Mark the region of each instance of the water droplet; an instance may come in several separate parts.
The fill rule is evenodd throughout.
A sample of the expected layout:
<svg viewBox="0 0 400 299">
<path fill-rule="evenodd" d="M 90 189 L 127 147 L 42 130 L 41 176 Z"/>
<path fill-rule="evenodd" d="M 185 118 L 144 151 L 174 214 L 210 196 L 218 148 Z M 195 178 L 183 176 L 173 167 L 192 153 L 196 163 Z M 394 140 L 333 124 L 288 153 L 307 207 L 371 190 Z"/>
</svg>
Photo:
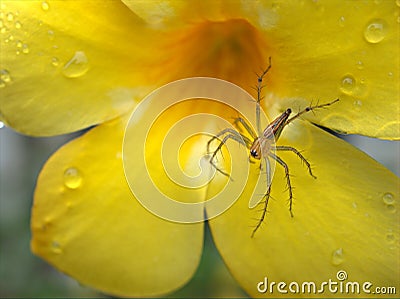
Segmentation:
<svg viewBox="0 0 400 299">
<path fill-rule="evenodd" d="M 396 5 L 400 7 L 400 0 L 396 0 Z"/>
<path fill-rule="evenodd" d="M 51 249 L 54 253 L 59 254 L 63 253 L 62 252 L 61 245 L 58 243 L 60 242 L 54 241 L 51 244 Z"/>
<path fill-rule="evenodd" d="M 48 2 L 44 1 L 41 3 L 41 6 L 42 10 L 47 11 L 49 10 L 49 6 Z"/>
<path fill-rule="evenodd" d="M 364 68 L 364 65 L 362 61 L 357 61 L 356 63 L 356 67 L 360 70 Z"/>
<path fill-rule="evenodd" d="M 331 261 L 331 263 L 336 266 L 342 264 L 344 261 L 344 255 L 342 247 L 337 249 L 332 252 Z"/>
<path fill-rule="evenodd" d="M 340 88 L 343 93 L 350 94 L 355 90 L 356 86 L 356 81 L 354 77 L 352 75 L 348 74 L 341 79 L 341 83 Z"/>
<path fill-rule="evenodd" d="M 64 173 L 64 182 L 65 186 L 71 189 L 75 189 L 81 186 L 82 182 L 82 178 L 81 174 L 77 168 L 71 167 L 67 169 L 66 169 Z"/>
<path fill-rule="evenodd" d="M 393 72 L 388 72 L 388 77 L 392 78 L 393 76 Z"/>
<path fill-rule="evenodd" d="M 4 128 L 5 126 L 4 122 L 0 121 L 0 129 Z"/>
<path fill-rule="evenodd" d="M 14 15 L 10 12 L 8 13 L 7 13 L 6 17 L 7 21 L 11 21 L 10 22 L 14 20 Z"/>
<path fill-rule="evenodd" d="M 0 30 L 1 33 L 3 34 L 7 32 L 8 30 L 9 29 L 5 26 L 3 26 Z"/>
<path fill-rule="evenodd" d="M 387 211 L 390 213 L 395 213 L 396 211 L 396 207 L 392 204 L 390 204 L 385 207 L 387 207 Z"/>
<path fill-rule="evenodd" d="M 30 50 L 29 51 L 29 46 L 27 44 L 23 44 L 22 47 L 22 53 L 27 54 L 28 54 Z"/>
<path fill-rule="evenodd" d="M 54 40 L 54 31 L 53 30 L 49 30 L 47 31 L 48 37 L 50 40 Z"/>
<path fill-rule="evenodd" d="M 22 26 L 21 22 L 17 21 L 15 23 L 15 27 L 16 29 L 20 29 Z"/>
<path fill-rule="evenodd" d="M 1 69 L 3 70 L 0 70 L 0 78 L 3 82 L 8 83 L 12 82 L 11 81 L 11 77 L 9 71 L 5 69 Z"/>
<path fill-rule="evenodd" d="M 379 19 L 373 19 L 367 26 L 364 31 L 364 36 L 367 41 L 371 43 L 378 43 L 383 40 L 386 34 L 386 25 L 384 21 Z"/>
<path fill-rule="evenodd" d="M 16 47 L 18 48 L 22 48 L 23 43 L 21 42 L 23 41 L 17 40 L 16 43 Z"/>
<path fill-rule="evenodd" d="M 74 55 L 64 66 L 62 71 L 65 76 L 69 78 L 76 78 L 81 76 L 85 74 L 89 69 L 88 60 L 85 53 L 82 51 L 76 51 Z"/>
<path fill-rule="evenodd" d="M 393 244 L 395 241 L 395 236 L 393 232 L 393 230 L 389 229 L 386 234 L 385 237 L 386 241 L 390 244 Z"/>
<path fill-rule="evenodd" d="M 52 58 L 51 62 L 53 66 L 57 67 L 59 64 L 59 59 L 56 57 L 52 57 Z"/>
<path fill-rule="evenodd" d="M 352 205 L 353 208 L 356 209 L 357 209 L 358 206 L 356 202 L 353 202 Z"/>
<path fill-rule="evenodd" d="M 394 204 L 395 201 L 394 196 L 392 193 L 386 192 L 388 193 L 385 193 L 382 197 L 383 201 L 386 205 L 390 205 Z"/>
<path fill-rule="evenodd" d="M 340 27 L 344 27 L 345 25 L 345 17 L 343 16 L 341 16 L 338 21 Z"/>
<path fill-rule="evenodd" d="M 362 106 L 362 101 L 357 99 L 353 102 L 353 106 L 357 109 L 360 109 Z"/>
</svg>

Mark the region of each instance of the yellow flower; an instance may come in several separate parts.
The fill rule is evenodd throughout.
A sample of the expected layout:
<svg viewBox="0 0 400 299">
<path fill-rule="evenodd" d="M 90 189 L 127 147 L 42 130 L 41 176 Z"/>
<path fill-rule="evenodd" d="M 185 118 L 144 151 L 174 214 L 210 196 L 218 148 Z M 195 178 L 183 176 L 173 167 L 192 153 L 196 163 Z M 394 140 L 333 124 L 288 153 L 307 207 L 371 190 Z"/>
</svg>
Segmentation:
<svg viewBox="0 0 400 299">
<path fill-rule="evenodd" d="M 304 117 L 286 128 L 278 143 L 302 150 L 315 167 L 316 180 L 308 176 L 305 169 L 292 153 L 282 156 L 289 165 L 295 190 L 294 218 L 290 218 L 287 209 L 284 174 L 278 166 L 273 180 L 272 197 L 266 222 L 254 238 L 249 238 L 257 211 L 248 207 L 256 176 L 251 175 L 244 191 L 233 207 L 208 222 L 215 243 L 228 268 L 241 286 L 250 296 L 278 296 L 277 285 L 264 293 L 257 289 L 266 285 L 264 280 L 287 283 L 285 297 L 306 295 L 292 293 L 287 286 L 292 282 L 314 281 L 319 286 L 330 279 L 336 280 L 339 269 L 347 272 L 349 282 L 372 282 L 371 293 L 377 287 L 400 287 L 399 224 L 399 181 L 397 177 L 363 153 L 310 123 L 330 128 L 337 131 L 386 139 L 399 139 L 399 1 L 85 1 L 49 1 L 1 1 L 0 120 L 20 132 L 36 136 L 48 136 L 66 133 L 97 125 L 82 136 L 65 145 L 48 160 L 38 178 L 32 212 L 32 251 L 82 283 L 111 294 L 122 296 L 153 296 L 165 294 L 179 288 L 189 280 L 197 268 L 202 250 L 204 222 L 186 224 L 167 221 L 153 215 L 136 200 L 126 182 L 121 155 L 124 131 L 130 114 L 140 100 L 154 88 L 175 80 L 195 76 L 210 76 L 233 82 L 254 95 L 255 73 L 268 65 L 267 58 L 272 57 L 273 66 L 267 76 L 263 108 L 272 117 L 289 107 L 296 109 L 307 106 L 312 100 L 328 101 L 341 98 L 337 105 Z M 208 100 L 191 100 L 171 109 L 156 124 L 145 150 L 157 162 L 164 131 L 182 118 L 195 113 L 211 113 L 230 119 L 236 116 L 233 110 Z M 187 202 L 202 202 L 205 198 L 205 189 L 212 193 L 222 186 L 215 181 L 195 191 L 179 190 L 180 200 Z M 196 139 L 180 158 L 183 168 L 205 151 L 205 141 Z M 171 193 L 160 163 L 152 162 L 152 171 L 161 175 L 154 181 Z M 316 296 L 346 296 L 346 293 L 333 293 L 326 290 Z M 138 167 L 134 182 L 140 185 L 143 174 Z M 252 166 L 251 173 L 257 173 L 256 166 Z"/>
</svg>

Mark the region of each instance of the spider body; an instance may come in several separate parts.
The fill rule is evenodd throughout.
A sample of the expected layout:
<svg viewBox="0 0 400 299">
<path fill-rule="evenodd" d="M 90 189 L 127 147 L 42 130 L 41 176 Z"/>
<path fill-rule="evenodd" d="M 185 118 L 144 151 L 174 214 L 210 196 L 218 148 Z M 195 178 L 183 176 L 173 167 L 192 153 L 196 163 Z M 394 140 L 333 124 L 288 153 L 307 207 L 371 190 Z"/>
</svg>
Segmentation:
<svg viewBox="0 0 400 299">
<path fill-rule="evenodd" d="M 243 118 L 239 117 L 234 120 L 235 125 L 241 124 L 244 129 L 249 133 L 252 139 L 238 131 L 228 128 L 221 131 L 209 140 L 207 146 L 209 152 L 210 144 L 216 139 L 220 141 L 218 146 L 211 156 L 210 162 L 215 169 L 222 174 L 229 177 L 229 174 L 220 169 L 214 162 L 217 154 L 228 140 L 231 139 L 245 146 L 249 149 L 249 153 L 252 158 L 259 160 L 263 158 L 267 166 L 266 175 L 267 173 L 267 190 L 259 204 L 263 205 L 261 216 L 258 221 L 252 232 L 251 237 L 254 237 L 255 232 L 259 229 L 265 218 L 267 211 L 268 202 L 270 197 L 272 179 L 269 172 L 270 168 L 270 158 L 274 160 L 284 168 L 289 198 L 289 211 L 292 218 L 293 216 L 292 210 L 293 198 L 293 189 L 290 177 L 290 173 L 288 165 L 275 153 L 279 151 L 289 151 L 294 153 L 306 166 L 310 175 L 316 179 L 312 171 L 310 164 L 300 151 L 291 146 L 277 145 L 275 143 L 279 138 L 284 128 L 290 123 L 305 113 L 311 111 L 329 106 L 339 101 L 339 98 L 333 101 L 325 104 L 310 106 L 307 107 L 290 118 L 292 111 L 289 107 L 280 115 L 275 119 L 262 131 L 260 127 L 260 107 L 262 84 L 263 78 L 271 67 L 271 58 L 269 58 L 269 65 L 263 73 L 258 78 L 256 109 L 256 122 L 258 135 L 253 129 Z"/>
<path fill-rule="evenodd" d="M 291 109 L 288 109 L 278 117 L 272 122 L 267 127 L 263 132 L 262 136 L 256 138 L 251 146 L 249 150 L 252 157 L 259 160 L 263 157 L 267 157 L 272 148 L 272 145 L 278 140 L 285 125 L 291 113 Z"/>
</svg>

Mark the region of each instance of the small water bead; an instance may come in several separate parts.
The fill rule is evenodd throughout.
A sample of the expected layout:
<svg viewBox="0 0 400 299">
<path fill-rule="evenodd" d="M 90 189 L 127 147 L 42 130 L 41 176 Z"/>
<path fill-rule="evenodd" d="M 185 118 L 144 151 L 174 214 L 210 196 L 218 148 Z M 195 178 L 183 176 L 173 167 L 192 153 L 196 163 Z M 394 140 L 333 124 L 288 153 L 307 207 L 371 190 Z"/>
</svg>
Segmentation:
<svg viewBox="0 0 400 299">
<path fill-rule="evenodd" d="M 47 31 L 48 37 L 50 40 L 54 40 L 54 31 L 53 30 L 49 30 Z"/>
<path fill-rule="evenodd" d="M 357 69 L 361 70 L 362 69 L 364 68 L 364 65 L 362 61 L 357 61 L 356 64 Z"/>
<path fill-rule="evenodd" d="M 0 70 L 0 78 L 3 82 L 8 83 L 12 82 L 11 81 L 11 77 L 9 71 L 5 69 L 1 69 L 3 70 Z"/>
<path fill-rule="evenodd" d="M 14 16 L 13 13 L 9 12 L 10 13 L 7 13 L 6 17 L 7 21 L 11 21 L 10 22 L 14 20 Z"/>
<path fill-rule="evenodd" d="M 21 22 L 17 21 L 15 23 L 15 27 L 16 29 L 20 29 L 22 26 Z"/>
<path fill-rule="evenodd" d="M 56 57 L 52 57 L 51 62 L 52 65 L 56 67 L 59 65 L 59 59 Z"/>
<path fill-rule="evenodd" d="M 50 6 L 49 6 L 48 2 L 44 1 L 41 3 L 41 7 L 43 11 L 48 11 Z"/>
<path fill-rule="evenodd" d="M 340 88 L 343 93 L 349 94 L 353 93 L 356 87 L 356 80 L 352 75 L 348 74 L 341 79 L 341 81 Z"/>
<path fill-rule="evenodd" d="M 340 27 L 344 27 L 345 25 L 345 17 L 343 16 L 341 16 L 338 21 Z"/>
<path fill-rule="evenodd" d="M 394 204 L 395 201 L 394 196 L 392 193 L 388 192 L 386 193 L 382 196 L 383 201 L 386 205 L 390 205 Z"/>
<path fill-rule="evenodd" d="M 386 25 L 384 21 L 379 19 L 374 19 L 367 25 L 364 31 L 364 36 L 366 40 L 367 41 L 371 43 L 377 43 L 381 42 L 384 38 L 386 34 Z"/>
<path fill-rule="evenodd" d="M 64 66 L 62 71 L 64 75 L 65 76 L 69 78 L 75 78 L 79 77 L 83 75 L 89 70 L 89 66 L 88 61 L 86 54 L 82 51 L 76 51 L 74 55 Z"/>
<path fill-rule="evenodd" d="M 390 205 L 386 205 L 387 209 L 388 212 L 392 214 L 396 212 L 396 207 L 392 204 L 388 204 Z"/>
<path fill-rule="evenodd" d="M 29 46 L 27 44 L 23 44 L 22 47 L 22 53 L 27 54 L 28 54 L 30 50 L 29 51 Z"/>
<path fill-rule="evenodd" d="M 59 254 L 63 253 L 62 252 L 61 246 L 59 242 L 55 241 L 54 240 L 51 244 L 51 249 L 54 253 Z"/>
<path fill-rule="evenodd" d="M 16 47 L 18 48 L 22 48 L 23 43 L 22 42 L 21 40 L 17 40 L 16 43 Z"/>
<path fill-rule="evenodd" d="M 64 185 L 70 189 L 75 189 L 81 186 L 82 182 L 82 176 L 80 172 L 77 168 L 71 167 L 67 169 L 66 169 L 64 173 Z"/>
<path fill-rule="evenodd" d="M 393 232 L 393 230 L 389 229 L 391 230 L 388 230 L 385 236 L 386 241 L 390 244 L 394 243 L 395 241 L 395 236 Z"/>
<path fill-rule="evenodd" d="M 345 259 L 344 257 L 343 248 L 339 248 L 335 250 L 332 253 L 331 259 L 331 263 L 336 266 L 337 266 L 343 263 Z"/>
<path fill-rule="evenodd" d="M 355 108 L 360 109 L 362 106 L 362 101 L 357 99 L 357 100 L 354 101 L 353 104 Z"/>
</svg>

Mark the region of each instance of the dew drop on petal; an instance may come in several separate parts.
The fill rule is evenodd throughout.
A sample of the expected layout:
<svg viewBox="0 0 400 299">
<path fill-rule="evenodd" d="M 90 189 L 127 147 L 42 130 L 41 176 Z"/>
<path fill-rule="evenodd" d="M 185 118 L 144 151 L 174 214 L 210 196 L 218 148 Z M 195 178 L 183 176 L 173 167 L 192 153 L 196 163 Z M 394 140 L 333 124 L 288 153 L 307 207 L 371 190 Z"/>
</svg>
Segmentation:
<svg viewBox="0 0 400 299">
<path fill-rule="evenodd" d="M 0 122 L 0 129 L 4 128 L 5 126 L 5 125 L 1 120 Z M 1 82 L 1 81 L 0 80 L 0 82 Z"/>
<path fill-rule="evenodd" d="M 363 62 L 359 60 L 359 61 L 356 62 L 356 67 L 360 70 L 361 70 L 365 67 L 364 66 Z"/>
<path fill-rule="evenodd" d="M 67 169 L 66 169 L 64 173 L 64 185 L 70 189 L 75 189 L 81 186 L 82 182 L 82 176 L 80 172 L 77 168 L 71 167 Z"/>
<path fill-rule="evenodd" d="M 88 61 L 86 54 L 82 51 L 76 51 L 74 55 L 64 66 L 62 72 L 67 78 L 76 78 L 82 76 L 89 70 L 89 66 Z"/>
<path fill-rule="evenodd" d="M 338 21 L 340 27 L 344 27 L 345 25 L 345 17 L 343 16 L 341 16 Z"/>
<path fill-rule="evenodd" d="M 393 232 L 393 230 L 389 229 L 391 230 L 388 230 L 385 236 L 386 241 L 390 244 L 393 244 L 395 241 L 395 236 Z"/>
<path fill-rule="evenodd" d="M 51 249 L 53 253 L 60 254 L 62 253 L 62 250 L 60 245 L 57 241 L 53 241 L 51 244 Z"/>
<path fill-rule="evenodd" d="M 335 250 L 332 253 L 331 259 L 331 263 L 336 266 L 342 264 L 344 261 L 344 257 L 343 248 L 339 248 Z"/>
<path fill-rule="evenodd" d="M 13 13 L 9 12 L 10 13 L 7 13 L 6 17 L 7 21 L 11 21 L 10 22 L 14 20 L 14 16 Z"/>
<path fill-rule="evenodd" d="M 358 99 L 356 99 L 355 101 L 354 99 L 353 106 L 356 108 L 354 109 L 358 109 L 359 110 L 362 106 L 362 101 Z"/>
<path fill-rule="evenodd" d="M 5 83 L 9 83 L 11 82 L 11 78 L 10 73 L 8 70 L 4 69 L 0 70 L 0 80 Z"/>
<path fill-rule="evenodd" d="M 48 11 L 50 6 L 49 6 L 48 2 L 44 1 L 41 3 L 41 7 L 43 11 Z"/>
<path fill-rule="evenodd" d="M 366 40 L 370 43 L 377 43 L 381 42 L 384 38 L 386 34 L 386 25 L 384 21 L 379 19 L 374 19 L 367 25 L 364 31 L 364 36 Z"/>
<path fill-rule="evenodd" d="M 21 22 L 17 21 L 15 23 L 15 27 L 16 29 L 20 29 L 22 26 Z"/>
<path fill-rule="evenodd" d="M 346 94 L 352 94 L 356 87 L 356 80 L 351 74 L 347 74 L 341 79 L 340 86 L 341 91 Z"/>
<path fill-rule="evenodd" d="M 396 212 L 396 208 L 393 204 L 389 204 L 388 206 L 387 204 L 387 211 L 392 214 Z"/>
<path fill-rule="evenodd" d="M 392 193 L 388 192 L 386 193 L 382 196 L 383 201 L 386 205 L 390 205 L 394 204 L 395 201 L 394 196 Z"/>
<path fill-rule="evenodd" d="M 54 31 L 52 30 L 48 30 L 47 33 L 48 37 L 50 40 L 54 40 Z"/>
<path fill-rule="evenodd" d="M 59 65 L 59 59 L 56 57 L 52 57 L 51 62 L 52 65 L 56 67 Z"/>
<path fill-rule="evenodd" d="M 23 44 L 22 47 L 22 53 L 27 54 L 29 53 L 29 46 L 27 44 Z"/>
</svg>

